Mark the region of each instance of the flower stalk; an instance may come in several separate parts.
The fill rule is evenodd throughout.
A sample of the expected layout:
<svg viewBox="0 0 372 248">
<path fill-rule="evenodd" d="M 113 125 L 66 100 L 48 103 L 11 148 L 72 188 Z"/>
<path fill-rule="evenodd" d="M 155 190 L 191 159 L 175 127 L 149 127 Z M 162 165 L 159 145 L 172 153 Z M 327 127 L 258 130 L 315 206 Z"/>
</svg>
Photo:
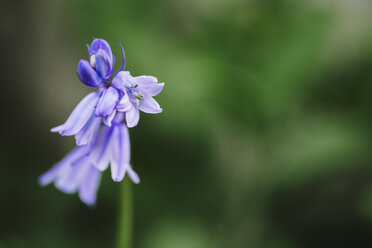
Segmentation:
<svg viewBox="0 0 372 248">
<path fill-rule="evenodd" d="M 132 189 L 132 182 L 129 180 L 123 180 L 120 186 L 120 194 L 119 217 L 119 223 L 117 237 L 117 248 L 132 248 L 133 223 L 133 212 Z"/>
</svg>

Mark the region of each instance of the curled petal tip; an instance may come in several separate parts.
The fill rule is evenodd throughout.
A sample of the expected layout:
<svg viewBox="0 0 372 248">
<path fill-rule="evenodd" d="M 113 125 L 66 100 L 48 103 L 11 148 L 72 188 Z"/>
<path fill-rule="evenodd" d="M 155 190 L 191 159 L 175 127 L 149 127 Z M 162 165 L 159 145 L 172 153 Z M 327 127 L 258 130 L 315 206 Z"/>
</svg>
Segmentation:
<svg viewBox="0 0 372 248">
<path fill-rule="evenodd" d="M 112 179 L 114 180 L 112 181 L 118 182 L 122 181 L 123 178 L 117 177 L 116 177 Z"/>
<path fill-rule="evenodd" d="M 59 132 L 61 128 L 61 126 L 56 126 L 58 127 L 54 127 L 49 130 L 54 133 L 56 132 Z"/>
<path fill-rule="evenodd" d="M 137 173 L 132 169 L 130 165 L 128 165 L 127 169 L 127 173 L 133 182 L 133 183 L 138 184 L 140 183 L 140 179 Z"/>
<path fill-rule="evenodd" d="M 76 145 L 79 146 L 86 145 L 89 143 L 85 141 L 76 140 Z"/>
<path fill-rule="evenodd" d="M 45 178 L 45 176 L 44 178 L 42 174 L 38 179 L 38 184 L 41 186 L 45 186 L 50 183 L 48 181 L 47 182 Z"/>
</svg>

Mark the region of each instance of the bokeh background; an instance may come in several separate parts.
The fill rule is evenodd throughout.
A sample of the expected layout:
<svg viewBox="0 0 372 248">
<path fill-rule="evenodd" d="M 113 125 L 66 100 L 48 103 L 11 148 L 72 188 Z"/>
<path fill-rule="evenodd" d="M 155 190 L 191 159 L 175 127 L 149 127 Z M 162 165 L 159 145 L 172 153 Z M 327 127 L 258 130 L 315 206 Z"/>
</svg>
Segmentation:
<svg viewBox="0 0 372 248">
<path fill-rule="evenodd" d="M 95 37 L 109 40 L 115 54 L 120 57 L 119 42 L 126 49 L 127 69 L 134 75 L 152 74 L 167 85 L 157 99 L 165 111 L 159 115 L 141 115 L 140 125 L 130 131 L 132 144 L 132 164 L 143 180 L 134 189 L 135 210 L 134 248 L 248 248 L 372 247 L 372 2 L 368 0 L 313 0 L 309 1 L 271 0 L 188 0 L 101 1 L 97 0 L 51 1 L 2 1 L 0 6 L 1 81 L 0 176 L 0 247 L 76 248 L 89 247 L 114 247 L 117 234 L 119 184 L 112 182 L 107 170 L 98 193 L 98 202 L 95 208 L 88 208 L 74 195 L 65 195 L 51 186 L 42 189 L 37 182 L 38 177 L 74 147 L 74 139 L 50 133 L 49 128 L 63 123 L 76 104 L 92 89 L 80 83 L 76 75 L 77 61 L 88 57 L 85 45 Z"/>
</svg>

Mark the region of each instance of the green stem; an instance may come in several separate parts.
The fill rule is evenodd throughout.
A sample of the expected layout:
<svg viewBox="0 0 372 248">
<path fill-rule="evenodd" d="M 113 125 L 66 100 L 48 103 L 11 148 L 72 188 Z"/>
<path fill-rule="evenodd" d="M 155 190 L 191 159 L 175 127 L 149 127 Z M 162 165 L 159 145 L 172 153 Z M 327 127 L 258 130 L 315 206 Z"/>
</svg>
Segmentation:
<svg viewBox="0 0 372 248">
<path fill-rule="evenodd" d="M 129 178 L 125 178 L 121 183 L 120 197 L 121 197 L 120 201 L 119 218 L 119 224 L 117 238 L 118 236 L 117 244 L 117 248 L 132 248 L 132 226 L 133 216 L 132 197 L 131 182 Z"/>
</svg>

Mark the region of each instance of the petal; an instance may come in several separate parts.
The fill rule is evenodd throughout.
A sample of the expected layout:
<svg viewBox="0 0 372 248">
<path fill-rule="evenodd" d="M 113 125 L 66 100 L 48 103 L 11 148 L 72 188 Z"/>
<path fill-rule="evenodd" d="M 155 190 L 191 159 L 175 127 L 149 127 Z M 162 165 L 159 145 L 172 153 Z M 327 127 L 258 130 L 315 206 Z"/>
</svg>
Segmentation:
<svg viewBox="0 0 372 248">
<path fill-rule="evenodd" d="M 89 52 L 89 56 L 96 55 L 100 49 L 104 50 L 108 56 L 111 62 L 112 60 L 113 62 L 113 57 L 112 52 L 110 46 L 107 41 L 106 41 L 102 39 L 94 39 L 90 46 Z"/>
<path fill-rule="evenodd" d="M 164 83 L 157 83 L 158 81 L 156 77 L 150 76 L 138 76 L 134 78 L 135 82 L 138 86 L 141 92 L 146 93 L 151 96 L 155 96 L 159 94 L 162 90 L 164 86 Z"/>
<path fill-rule="evenodd" d="M 130 74 L 128 71 L 119 71 L 115 76 L 112 81 L 112 85 L 116 88 L 122 90 L 123 92 L 126 91 L 126 87 L 132 87 L 130 86 L 134 85 L 134 79 Z"/>
<path fill-rule="evenodd" d="M 49 184 L 50 182 L 55 181 L 55 185 L 57 188 L 65 193 L 72 194 L 79 190 L 79 196 L 84 203 L 88 205 L 92 205 L 95 203 L 96 195 L 100 180 L 101 174 L 88 160 L 88 155 L 90 150 L 89 146 L 78 146 L 72 151 L 55 166 L 50 170 L 42 175 L 39 179 L 40 184 L 43 185 Z"/>
<path fill-rule="evenodd" d="M 134 127 L 138 124 L 139 120 L 139 110 L 137 108 L 133 107 L 128 111 L 126 113 L 126 118 L 127 126 L 130 128 Z"/>
<path fill-rule="evenodd" d="M 137 184 L 140 183 L 140 179 L 137 173 L 131 168 L 130 164 L 128 164 L 126 170 L 126 172 L 129 176 L 133 182 Z"/>
<path fill-rule="evenodd" d="M 155 96 L 159 94 L 163 89 L 164 85 L 164 83 L 160 83 L 155 85 L 150 89 L 146 89 L 145 92 L 151 96 Z"/>
<path fill-rule="evenodd" d="M 97 73 L 92 67 L 88 61 L 84 60 L 80 60 L 78 64 L 78 74 L 80 81 L 87 85 L 91 87 L 97 87 L 101 86 L 103 82 Z"/>
<path fill-rule="evenodd" d="M 88 147 L 86 146 L 79 146 L 74 149 L 68 154 L 59 162 L 49 170 L 43 174 L 39 177 L 39 181 L 40 185 L 44 186 L 47 185 L 53 181 L 66 175 L 70 169 L 71 163 L 86 155 L 88 151 Z"/>
<path fill-rule="evenodd" d="M 55 180 L 59 175 L 64 174 L 64 171 L 66 171 L 70 165 L 61 161 L 61 162 L 58 163 L 49 170 L 41 175 L 38 180 L 40 185 L 43 186 L 45 186 L 49 184 Z"/>
<path fill-rule="evenodd" d="M 42 175 L 39 179 L 39 183 L 42 185 L 45 185 L 55 181 L 56 187 L 65 192 L 69 193 L 73 193 L 77 188 L 77 184 L 68 182 L 72 176 L 76 174 L 72 165 L 75 161 L 79 161 L 79 160 L 87 155 L 89 151 L 89 146 L 79 146 L 74 149 L 50 170 Z"/>
<path fill-rule="evenodd" d="M 86 156 L 85 156 L 76 161 L 79 162 L 73 165 L 70 165 L 69 169 L 63 177 L 60 177 L 57 181 L 56 179 L 55 185 L 58 189 L 65 193 L 72 194 L 76 192 L 77 192 L 87 173 L 89 168 L 89 164 L 86 159 Z"/>
<path fill-rule="evenodd" d="M 96 70 L 98 74 L 101 78 L 106 80 L 110 78 L 113 69 L 112 68 L 113 66 L 112 61 L 104 50 L 101 49 L 100 48 L 95 56 Z"/>
<path fill-rule="evenodd" d="M 101 178 L 101 172 L 95 168 L 91 163 L 89 167 L 88 171 L 87 171 L 84 179 L 80 186 L 79 191 L 79 196 L 82 202 L 83 202 L 89 206 L 91 206 L 95 204 L 97 191 L 98 190 Z"/>
<path fill-rule="evenodd" d="M 119 112 L 117 112 L 112 122 L 118 124 L 122 123 L 125 117 L 125 113 Z"/>
<path fill-rule="evenodd" d="M 115 110 L 109 115 L 104 117 L 103 120 L 103 121 L 105 125 L 110 127 L 112 125 L 112 121 L 114 118 L 116 114 L 116 110 Z"/>
<path fill-rule="evenodd" d="M 112 139 L 113 142 L 111 148 L 111 160 L 110 158 L 111 166 L 111 175 L 113 180 L 117 182 L 121 181 L 124 177 L 125 173 L 125 165 L 129 164 L 130 158 L 130 146 L 129 133 L 127 128 L 124 124 L 115 125 L 115 128 Z"/>
<path fill-rule="evenodd" d="M 78 146 L 85 145 L 92 143 L 94 141 L 100 126 L 101 122 L 101 117 L 97 117 L 94 115 L 91 116 L 91 117 L 84 127 L 75 135 L 76 143 Z"/>
<path fill-rule="evenodd" d="M 109 160 L 110 140 L 112 135 L 113 129 L 113 127 L 109 127 L 105 126 L 104 127 L 100 133 L 99 133 L 98 137 L 93 146 L 89 157 L 89 161 L 93 163 L 98 170 L 103 171 L 107 168 L 109 164 Z"/>
<path fill-rule="evenodd" d="M 111 87 L 106 90 L 103 93 L 98 102 L 95 113 L 98 116 L 106 116 L 111 114 L 114 110 L 116 106 L 119 101 L 120 95 L 118 90 L 113 87 Z"/>
<path fill-rule="evenodd" d="M 68 136 L 77 134 L 84 126 L 88 121 L 93 113 L 94 110 L 99 97 L 97 93 L 93 92 L 89 94 L 77 105 L 64 124 L 57 127 L 51 129 L 52 132 L 58 132 L 62 135 L 66 135 Z"/>
<path fill-rule="evenodd" d="M 129 98 L 128 94 L 127 93 L 125 89 L 124 91 L 124 95 L 121 99 L 118 105 L 117 106 L 117 110 L 121 112 L 125 112 L 130 110 L 133 106 L 134 107 L 132 103 Z"/>
<path fill-rule="evenodd" d="M 144 100 L 141 100 L 138 107 L 143 112 L 152 114 L 161 113 L 162 111 L 159 104 L 150 96 L 146 96 L 145 94 Z"/>
<path fill-rule="evenodd" d="M 158 81 L 156 77 L 152 76 L 142 75 L 144 76 L 140 76 L 134 77 L 135 83 L 142 87 L 151 87 L 156 84 L 157 84 Z"/>
</svg>

